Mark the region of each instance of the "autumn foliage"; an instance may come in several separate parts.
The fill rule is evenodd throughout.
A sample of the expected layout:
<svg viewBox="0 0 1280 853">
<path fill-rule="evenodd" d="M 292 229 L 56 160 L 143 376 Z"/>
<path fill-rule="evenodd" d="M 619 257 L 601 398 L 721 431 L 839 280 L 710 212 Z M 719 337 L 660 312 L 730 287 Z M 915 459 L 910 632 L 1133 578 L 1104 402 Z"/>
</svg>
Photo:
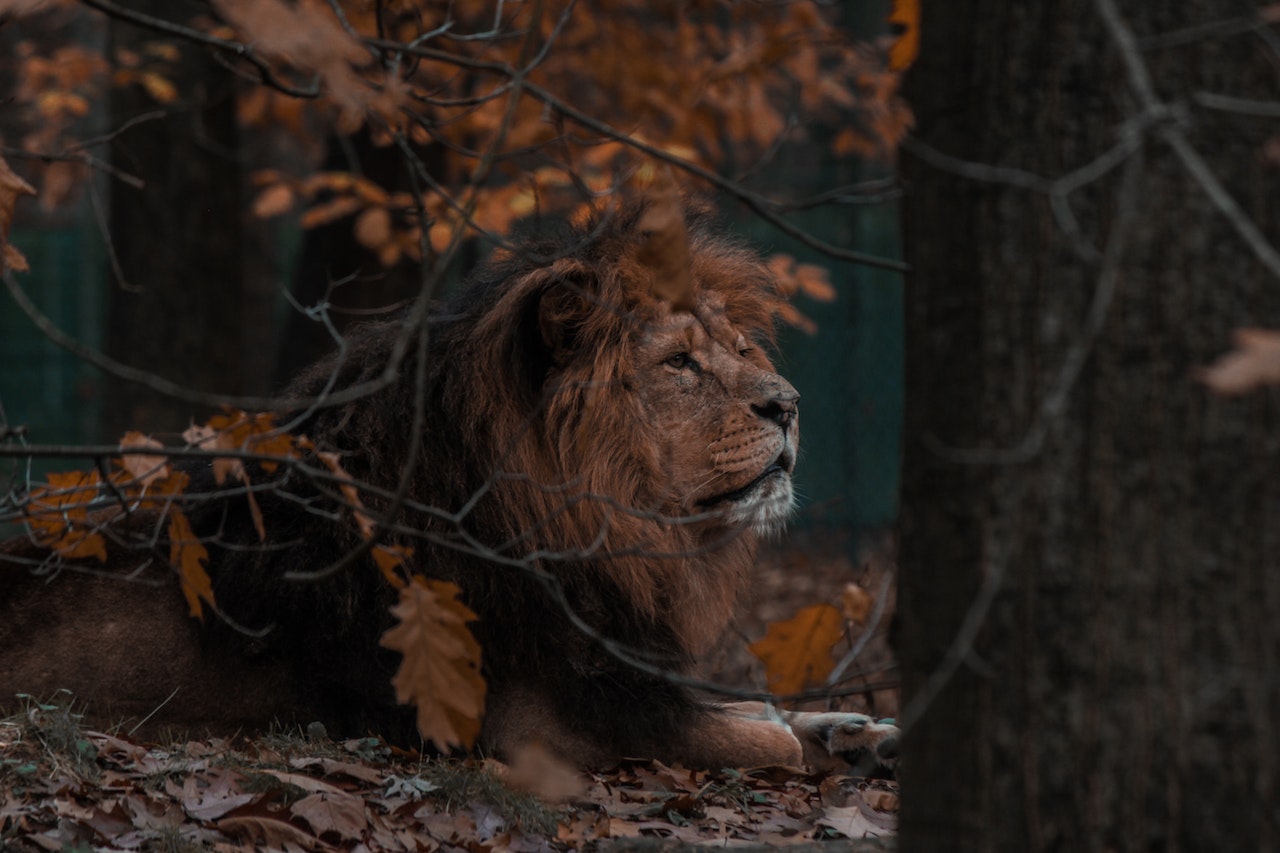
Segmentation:
<svg viewBox="0 0 1280 853">
<path fill-rule="evenodd" d="M 911 119 L 897 92 L 899 76 L 915 55 L 916 4 L 895 5 L 900 37 L 857 39 L 816 2 L 656 4 L 627 0 L 590 5 L 570 2 L 471 4 L 421 0 L 323 2 L 319 0 L 215 0 L 196 15 L 177 7 L 164 19 L 106 2 L 0 0 L 0 21 L 19 20 L 23 34 L 7 68 L 23 135 L 6 139 L 0 174 L 0 267 L 10 285 L 28 263 L 8 239 L 19 200 L 29 195 L 51 211 L 85 193 L 95 169 L 128 183 L 128 172 L 102 164 L 86 119 L 113 89 L 139 90 L 157 112 L 184 109 L 199 93 L 182 89 L 175 70 L 189 51 L 206 51 L 239 76 L 235 105 L 244 131 L 299 153 L 287 163 L 264 160 L 248 169 L 249 214 L 259 220 L 287 220 L 304 230 L 340 223 L 386 268 L 408 262 L 439 270 L 465 241 L 480 237 L 501 248 L 510 229 L 525 217 L 556 211 L 578 220 L 609 205 L 623 188 L 640 186 L 671 201 L 682 191 L 723 191 L 767 219 L 783 224 L 785 208 L 736 180 L 764 166 L 786 145 L 811 136 L 835 154 L 887 161 Z M 194 618 L 205 619 L 218 606 L 206 567 L 209 556 L 180 503 L 189 478 L 172 463 L 175 455 L 207 455 L 218 487 L 248 508 L 261 540 L 268 539 L 257 491 L 282 466 L 305 465 L 340 501 L 339 522 L 356 530 L 374 570 L 398 591 L 397 623 L 381 641 L 405 657 L 394 684 L 398 699 L 416 704 L 421 734 L 443 748 L 473 743 L 485 700 L 480 650 L 467 626 L 475 616 L 457 600 L 457 587 L 411 575 L 404 569 L 413 549 L 388 539 L 368 488 L 345 469 L 342 457 L 285 428 L 272 414 L 227 407 L 166 443 L 134 431 L 121 438 L 117 454 L 95 454 L 96 467 L 51 476 L 22 499 L 19 513 L 32 539 L 62 560 L 90 564 L 107 560 L 113 522 L 124 516 L 149 519 Z M 755 647 L 775 691 L 791 694 L 822 683 L 831 669 L 831 648 L 854 624 L 831 605 L 818 605 L 775 629 Z M 383 185 L 359 171 L 323 168 L 324 139 L 359 135 L 405 161 L 410 185 Z M 660 203 L 644 228 L 658 237 L 650 264 L 677 301 L 688 272 L 687 249 Z M 779 254 L 769 264 L 786 295 L 835 296 L 822 268 Z M 142 49 L 102 50 L 73 32 L 101 31 L 107 21 L 154 34 Z M 775 310 L 792 325 L 811 326 L 795 307 L 780 301 Z M 422 305 L 439 282 L 424 278 Z"/>
</svg>

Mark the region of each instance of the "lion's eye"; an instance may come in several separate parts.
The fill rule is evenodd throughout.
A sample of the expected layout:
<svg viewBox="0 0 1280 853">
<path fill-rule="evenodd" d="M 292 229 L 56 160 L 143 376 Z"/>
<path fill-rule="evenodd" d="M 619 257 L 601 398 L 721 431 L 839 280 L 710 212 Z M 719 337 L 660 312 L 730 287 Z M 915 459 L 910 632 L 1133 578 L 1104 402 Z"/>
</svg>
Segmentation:
<svg viewBox="0 0 1280 853">
<path fill-rule="evenodd" d="M 689 366 L 693 363 L 693 359 L 688 353 L 682 352 L 670 356 L 665 360 L 665 364 L 678 370 L 683 369 Z"/>
<path fill-rule="evenodd" d="M 753 352 L 753 348 L 749 346 L 743 346 L 739 348 L 739 355 L 743 357 L 747 356 Z"/>
</svg>

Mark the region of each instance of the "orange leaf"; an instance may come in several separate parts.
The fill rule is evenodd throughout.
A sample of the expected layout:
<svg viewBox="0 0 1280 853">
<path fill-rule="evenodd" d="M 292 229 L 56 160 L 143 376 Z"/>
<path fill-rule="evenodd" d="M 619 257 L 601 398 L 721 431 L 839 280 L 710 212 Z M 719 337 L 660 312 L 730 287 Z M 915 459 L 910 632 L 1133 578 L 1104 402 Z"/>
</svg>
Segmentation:
<svg viewBox="0 0 1280 853">
<path fill-rule="evenodd" d="M 6 270 L 25 271 L 28 265 L 22 254 L 8 243 L 16 203 L 21 195 L 35 195 L 35 190 L 9 167 L 4 159 L 0 156 L 0 251 L 0 274 Z"/>
<path fill-rule="evenodd" d="M 372 538 L 375 524 L 372 518 L 366 513 L 355 482 L 345 470 L 341 464 L 339 455 L 335 452 L 314 450 L 315 454 L 330 470 L 339 480 L 339 489 L 349 505 L 361 534 L 366 540 Z M 310 442 L 303 446 L 311 448 Z"/>
<path fill-rule="evenodd" d="M 659 170 L 654 181 L 645 191 L 650 203 L 637 226 L 644 240 L 637 254 L 637 260 L 653 272 L 653 295 L 670 301 L 675 310 L 693 310 L 695 296 L 684 211 L 675 178 L 669 166 Z"/>
<path fill-rule="evenodd" d="M 260 218 L 269 218 L 286 213 L 293 207 L 295 199 L 293 189 L 285 183 L 277 183 L 266 188 L 255 200 L 252 207 L 253 214 Z"/>
<path fill-rule="evenodd" d="M 300 223 L 303 228 L 309 229 L 341 219 L 358 211 L 365 206 L 358 198 L 348 197 L 341 197 L 312 207 L 305 212 L 300 219 Z"/>
<path fill-rule="evenodd" d="M 196 536 L 185 513 L 175 507 L 170 510 L 169 530 L 170 546 L 170 564 L 178 572 L 183 594 L 188 603 L 191 616 L 203 620 L 201 599 L 215 606 L 211 580 L 205 569 L 209 557 L 207 550 Z"/>
<path fill-rule="evenodd" d="M 870 593 L 860 585 L 853 582 L 848 582 L 841 593 L 842 607 L 845 618 L 852 622 L 861 623 L 865 621 L 871 612 L 874 600 Z"/>
<path fill-rule="evenodd" d="M 392 682 L 399 702 L 417 705 L 417 723 L 421 735 L 442 749 L 471 746 L 478 735 L 484 706 L 485 684 L 480 672 L 481 648 L 466 625 L 478 617 L 457 598 L 461 590 L 455 584 L 416 577 L 401 589 L 400 602 L 390 610 L 400 621 L 382 636 L 380 645 L 403 653 L 402 663 Z"/>
<path fill-rule="evenodd" d="M 919 0 L 893 0 L 893 8 L 887 20 L 899 28 L 898 35 L 890 49 L 890 69 L 899 72 L 906 70 L 916 59 L 919 51 L 921 14 Z"/>
<path fill-rule="evenodd" d="M 396 572 L 413 553 L 413 549 L 408 547 L 383 545 L 379 544 L 372 547 L 372 555 L 375 563 L 389 583 L 394 587 L 398 589 L 405 587 L 406 583 Z"/>
<path fill-rule="evenodd" d="M 150 96 L 158 102 L 164 104 L 171 103 L 177 100 L 178 92 L 175 84 L 165 77 L 154 72 L 143 72 L 139 77 L 139 81 Z"/>
<path fill-rule="evenodd" d="M 357 241 L 362 245 L 372 250 L 376 250 L 388 243 L 392 234 L 392 222 L 390 213 L 383 207 L 373 207 L 366 210 L 357 217 L 354 232 Z"/>
<path fill-rule="evenodd" d="M 105 563 L 106 557 L 105 541 L 101 534 L 89 528 L 88 510 L 100 493 L 101 480 L 97 472 L 60 472 L 48 474 L 48 487 L 34 491 L 26 510 L 26 519 L 39 543 L 68 558 L 85 558 L 94 557 Z"/>
<path fill-rule="evenodd" d="M 807 685 L 821 681 L 829 674 L 835 664 L 830 651 L 843 635 L 844 620 L 840 611 L 831 605 L 821 604 L 802 609 L 790 620 L 770 623 L 765 637 L 749 646 L 752 653 L 764 663 L 769 689 L 776 693 L 785 694 L 798 692 Z"/>
<path fill-rule="evenodd" d="M 146 454 L 128 454 L 121 457 L 118 464 L 128 476 L 132 485 L 144 488 L 153 483 L 166 477 L 169 473 L 167 456 Z M 130 431 L 123 436 L 120 443 L 121 450 L 138 448 L 163 449 L 162 443 L 139 432 Z"/>
<path fill-rule="evenodd" d="M 826 269 L 817 265 L 800 263 L 796 265 L 794 272 L 800 291 L 812 298 L 819 301 L 828 302 L 834 301 L 837 295 L 835 289 L 830 282 Z"/>
</svg>

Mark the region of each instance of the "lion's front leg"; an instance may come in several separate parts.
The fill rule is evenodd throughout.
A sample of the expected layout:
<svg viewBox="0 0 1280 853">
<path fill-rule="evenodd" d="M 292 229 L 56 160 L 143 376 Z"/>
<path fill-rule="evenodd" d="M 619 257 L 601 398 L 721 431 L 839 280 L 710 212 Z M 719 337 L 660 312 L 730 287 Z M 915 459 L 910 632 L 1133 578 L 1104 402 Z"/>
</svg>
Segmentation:
<svg viewBox="0 0 1280 853">
<path fill-rule="evenodd" d="M 780 711 L 758 702 L 744 702 L 724 706 L 724 710 L 743 719 L 760 722 L 771 721 L 779 727 L 786 726 L 802 749 L 802 763 L 815 772 L 834 772 L 852 775 L 868 775 L 878 772 L 891 772 L 896 764 L 900 730 L 890 722 L 879 722 L 866 715 L 849 712 L 810 712 Z"/>
<path fill-rule="evenodd" d="M 775 714 L 771 716 L 746 713 L 732 706 L 720 707 L 709 706 L 701 710 L 684 730 L 680 746 L 671 759 L 687 766 L 711 769 L 774 766 L 801 767 L 804 760 L 804 749 L 789 725 Z"/>
</svg>

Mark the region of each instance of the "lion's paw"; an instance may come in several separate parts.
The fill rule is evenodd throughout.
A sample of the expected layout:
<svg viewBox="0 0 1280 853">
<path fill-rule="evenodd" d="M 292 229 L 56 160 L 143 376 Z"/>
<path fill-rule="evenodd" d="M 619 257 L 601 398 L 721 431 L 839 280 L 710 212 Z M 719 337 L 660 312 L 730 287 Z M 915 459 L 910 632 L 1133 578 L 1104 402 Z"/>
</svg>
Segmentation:
<svg viewBox="0 0 1280 853">
<path fill-rule="evenodd" d="M 891 720 L 877 721 L 867 715 L 845 712 L 818 713 L 794 712 L 787 717 L 793 731 L 803 747 L 805 763 L 816 772 L 835 772 L 858 776 L 891 776 L 896 765 L 900 732 Z"/>
</svg>

